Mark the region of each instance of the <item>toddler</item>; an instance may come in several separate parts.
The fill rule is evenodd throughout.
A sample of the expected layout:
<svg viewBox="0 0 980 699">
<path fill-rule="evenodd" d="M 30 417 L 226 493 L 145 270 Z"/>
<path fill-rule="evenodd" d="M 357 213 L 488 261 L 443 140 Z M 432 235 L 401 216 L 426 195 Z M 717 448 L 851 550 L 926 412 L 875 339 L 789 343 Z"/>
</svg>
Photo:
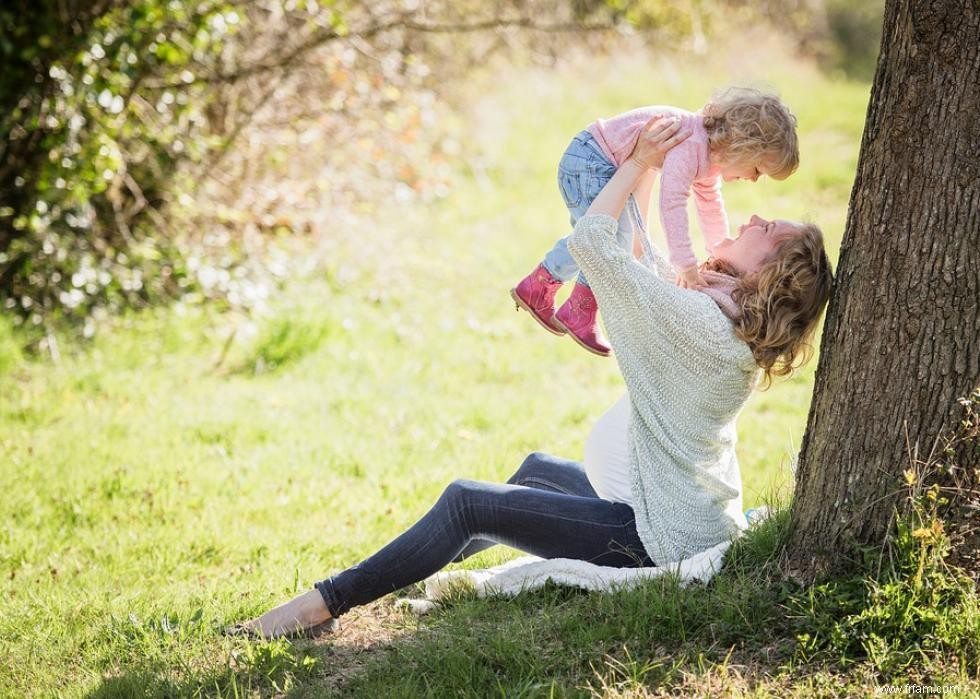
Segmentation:
<svg viewBox="0 0 980 699">
<path fill-rule="evenodd" d="M 606 120 L 599 119 L 573 138 L 558 166 L 558 181 L 573 227 L 620 165 L 629 157 L 643 128 L 656 115 L 677 119 L 692 135 L 666 153 L 662 167 L 659 208 L 670 260 L 677 273 L 677 283 L 686 289 L 707 286 L 700 274 L 689 235 L 686 205 L 690 191 L 694 193 L 697 214 L 709 256 L 720 242 L 728 238 L 728 223 L 720 190 L 721 180 L 746 179 L 756 181 L 762 174 L 782 181 L 796 170 L 799 158 L 795 117 L 777 97 L 752 88 L 728 88 L 695 113 L 668 106 L 645 106 Z M 558 335 L 568 333 L 576 342 L 593 353 L 605 356 L 611 351 L 598 326 L 596 299 L 567 249 L 567 237 L 558 240 L 539 265 L 510 292 L 517 306 L 528 311 L 544 328 Z M 637 200 L 649 207 L 653 171 L 643 178 L 621 215 L 616 239 L 623 248 L 635 247 L 634 235 L 646 235 Z M 555 296 L 562 283 L 578 275 L 570 298 L 556 311 Z"/>
</svg>

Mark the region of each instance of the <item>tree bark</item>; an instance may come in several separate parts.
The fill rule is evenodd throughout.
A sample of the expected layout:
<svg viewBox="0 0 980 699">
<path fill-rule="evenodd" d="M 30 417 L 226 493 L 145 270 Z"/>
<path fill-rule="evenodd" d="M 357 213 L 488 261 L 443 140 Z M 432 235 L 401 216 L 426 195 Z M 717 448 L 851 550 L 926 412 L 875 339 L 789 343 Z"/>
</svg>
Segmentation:
<svg viewBox="0 0 980 699">
<path fill-rule="evenodd" d="M 838 266 L 836 289 L 827 312 L 813 398 L 799 460 L 790 534 L 783 562 L 784 572 L 806 582 L 849 566 L 856 546 L 880 546 L 889 531 L 894 510 L 904 511 L 902 472 L 910 466 L 910 452 L 923 462 L 941 434 L 957 427 L 962 408 L 955 402 L 980 386 L 980 0 L 889 0 L 886 5 L 881 47 Z M 964 469 L 977 469 L 977 449 L 964 451 Z"/>
</svg>

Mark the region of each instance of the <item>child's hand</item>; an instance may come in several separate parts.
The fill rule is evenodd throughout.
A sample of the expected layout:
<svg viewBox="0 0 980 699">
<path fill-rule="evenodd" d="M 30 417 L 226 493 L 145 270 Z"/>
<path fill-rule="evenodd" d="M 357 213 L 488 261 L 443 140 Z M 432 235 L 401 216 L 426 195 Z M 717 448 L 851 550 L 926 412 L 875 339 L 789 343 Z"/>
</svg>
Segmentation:
<svg viewBox="0 0 980 699">
<path fill-rule="evenodd" d="M 706 287 L 707 283 L 700 274 L 698 267 L 694 266 L 683 271 L 677 275 L 677 285 L 683 288 L 696 290 Z"/>
<path fill-rule="evenodd" d="M 661 168 L 666 154 L 671 148 L 685 140 L 691 135 L 692 131 L 688 128 L 681 129 L 681 121 L 676 117 L 668 117 L 661 114 L 650 119 L 641 131 L 636 144 L 629 158 L 645 169 Z"/>
</svg>

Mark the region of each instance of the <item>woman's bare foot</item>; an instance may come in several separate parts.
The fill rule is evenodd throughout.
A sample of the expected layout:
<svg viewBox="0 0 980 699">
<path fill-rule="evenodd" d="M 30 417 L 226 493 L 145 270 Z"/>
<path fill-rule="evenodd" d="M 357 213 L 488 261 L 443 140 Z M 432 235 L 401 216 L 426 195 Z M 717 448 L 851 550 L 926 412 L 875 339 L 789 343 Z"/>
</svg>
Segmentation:
<svg viewBox="0 0 980 699">
<path fill-rule="evenodd" d="M 303 594 L 267 612 L 256 619 L 245 622 L 240 625 L 266 638 L 280 637 L 302 631 L 326 622 L 332 618 L 319 591 L 314 589 Z"/>
</svg>

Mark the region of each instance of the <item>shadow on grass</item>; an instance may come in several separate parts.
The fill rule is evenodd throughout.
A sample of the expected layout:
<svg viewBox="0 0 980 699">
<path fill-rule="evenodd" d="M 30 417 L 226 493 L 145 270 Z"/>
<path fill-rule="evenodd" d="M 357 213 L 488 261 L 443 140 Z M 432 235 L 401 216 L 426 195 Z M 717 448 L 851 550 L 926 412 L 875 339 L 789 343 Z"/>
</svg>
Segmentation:
<svg viewBox="0 0 980 699">
<path fill-rule="evenodd" d="M 207 661 L 207 653 L 201 653 L 202 660 L 191 663 L 175 660 L 173 653 L 124 666 L 104 677 L 101 684 L 85 695 L 92 699 L 200 697 L 285 696 L 331 696 L 341 691 L 350 680 L 360 674 L 371 660 L 388 653 L 399 644 L 415 643 L 421 620 L 394 607 L 393 596 L 350 612 L 344 616 L 341 631 L 315 640 L 257 642 L 238 639 L 211 644 L 211 660 Z"/>
</svg>

